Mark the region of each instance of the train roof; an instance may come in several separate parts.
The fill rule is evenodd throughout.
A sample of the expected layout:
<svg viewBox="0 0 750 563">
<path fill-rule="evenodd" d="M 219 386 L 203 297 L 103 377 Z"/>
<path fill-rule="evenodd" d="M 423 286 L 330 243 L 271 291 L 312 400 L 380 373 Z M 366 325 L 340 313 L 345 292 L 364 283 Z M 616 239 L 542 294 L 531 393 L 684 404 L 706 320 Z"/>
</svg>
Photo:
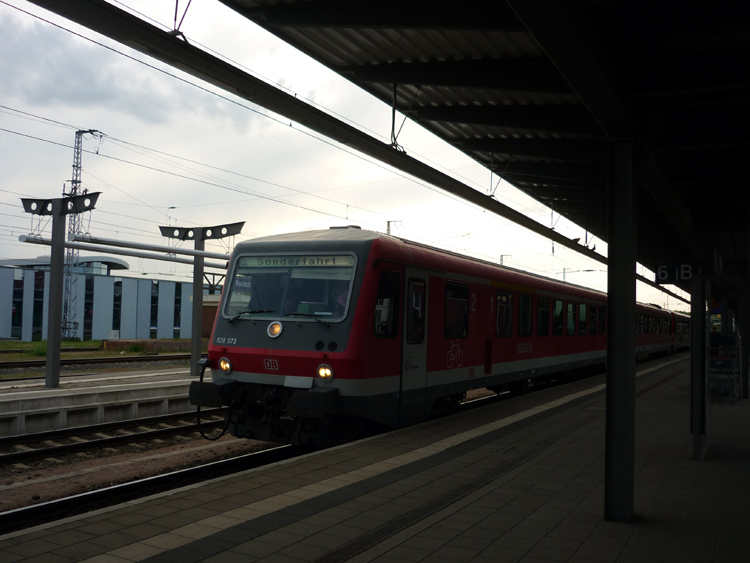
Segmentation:
<svg viewBox="0 0 750 563">
<path fill-rule="evenodd" d="M 343 227 L 334 227 L 324 230 L 311 230 L 265 236 L 241 242 L 236 245 L 236 250 L 241 250 L 246 246 L 253 246 L 266 243 L 289 242 L 305 242 L 312 243 L 326 241 L 361 241 L 365 242 L 388 236 L 384 234 L 373 231 L 365 230 L 355 226 L 345 226 Z"/>
<path fill-rule="evenodd" d="M 350 225 L 322 230 L 311 230 L 265 236 L 241 242 L 236 245 L 235 252 L 240 253 L 254 251 L 271 252 L 288 243 L 303 243 L 305 247 L 314 248 L 319 245 L 323 249 L 330 250 L 332 244 L 344 242 L 369 246 L 372 242 L 377 240 L 407 249 L 420 251 L 448 259 L 459 259 L 468 261 L 479 267 L 489 267 L 503 270 L 527 282 L 540 281 L 553 287 L 571 289 L 601 297 L 607 296 L 605 292 L 566 282 L 473 257 L 464 255 L 425 244 Z M 639 308 L 651 309 L 655 312 L 670 313 L 657 305 L 638 303 Z"/>
</svg>

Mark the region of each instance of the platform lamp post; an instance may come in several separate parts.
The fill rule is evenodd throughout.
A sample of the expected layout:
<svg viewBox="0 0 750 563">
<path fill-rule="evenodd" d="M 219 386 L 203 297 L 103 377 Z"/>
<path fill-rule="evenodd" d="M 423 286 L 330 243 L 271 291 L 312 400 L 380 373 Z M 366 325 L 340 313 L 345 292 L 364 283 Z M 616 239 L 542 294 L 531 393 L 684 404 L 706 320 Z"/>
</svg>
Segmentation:
<svg viewBox="0 0 750 563">
<path fill-rule="evenodd" d="M 194 259 L 193 284 L 192 325 L 191 340 L 191 375 L 200 376 L 200 368 L 197 362 L 201 359 L 202 349 L 202 324 L 203 300 L 204 257 L 197 255 Z M 202 252 L 205 248 L 205 240 L 220 239 L 239 234 L 244 226 L 244 222 L 207 227 L 186 228 L 167 226 L 159 226 L 162 236 L 183 241 L 193 240 L 195 250 Z"/>
<path fill-rule="evenodd" d="M 52 216 L 52 239 L 50 262 L 50 282 L 49 289 L 47 350 L 45 384 L 47 388 L 59 388 L 60 362 L 60 351 L 62 331 L 65 255 L 66 215 L 77 214 L 93 210 L 100 192 L 96 192 L 76 196 L 53 199 L 38 199 L 22 198 L 22 203 L 25 211 L 32 214 Z M 75 275 L 74 271 L 69 275 Z"/>
</svg>

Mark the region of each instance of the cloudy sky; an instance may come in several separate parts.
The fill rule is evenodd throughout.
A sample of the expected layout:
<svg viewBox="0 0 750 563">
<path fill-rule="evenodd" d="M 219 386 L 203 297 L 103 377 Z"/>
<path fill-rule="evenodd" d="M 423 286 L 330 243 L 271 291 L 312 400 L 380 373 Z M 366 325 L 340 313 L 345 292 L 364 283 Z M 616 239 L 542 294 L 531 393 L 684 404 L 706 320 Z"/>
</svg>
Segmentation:
<svg viewBox="0 0 750 563">
<path fill-rule="evenodd" d="M 601 289 L 607 288 L 603 266 L 558 246 L 553 251 L 551 242 L 299 126 L 22 0 L 0 0 L 0 259 L 33 257 L 49 253 L 47 247 L 18 243 L 18 235 L 40 230 L 49 237 L 50 224 L 35 221 L 21 209 L 20 197 L 60 198 L 64 183 L 72 177 L 73 147 L 76 130 L 97 130 L 102 134 L 83 137 L 83 187 L 101 193 L 95 212 L 83 216 L 85 229 L 95 236 L 164 245 L 158 225 L 205 226 L 242 221 L 247 223 L 235 242 L 264 235 L 350 224 L 385 232 L 389 220 L 395 235 L 505 264 L 551 277 Z M 247 71 L 387 142 L 391 126 L 391 109 L 214 0 L 193 0 L 180 28 L 189 41 L 232 61 Z M 411 122 L 405 121 L 398 140 L 409 153 L 484 193 L 495 188 L 498 200 L 573 238 L 585 239 L 587 233 L 505 183 L 497 184 L 487 170 Z M 164 29 L 174 28 L 174 2 L 110 1 L 119 7 L 133 9 Z M 134 275 L 188 278 L 189 267 L 126 257 Z M 679 303 L 639 283 L 639 300 L 672 307 Z M 227 246 L 215 241 L 206 248 L 221 253 Z M 597 250 L 606 252 L 606 244 L 595 239 Z"/>
</svg>

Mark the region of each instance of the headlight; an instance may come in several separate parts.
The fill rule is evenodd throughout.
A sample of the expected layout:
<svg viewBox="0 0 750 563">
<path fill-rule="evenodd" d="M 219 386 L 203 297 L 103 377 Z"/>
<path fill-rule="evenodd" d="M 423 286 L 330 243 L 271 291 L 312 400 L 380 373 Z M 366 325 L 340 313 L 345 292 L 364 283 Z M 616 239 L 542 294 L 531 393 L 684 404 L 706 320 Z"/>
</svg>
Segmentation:
<svg viewBox="0 0 750 563">
<path fill-rule="evenodd" d="M 274 338 L 278 337 L 281 333 L 283 329 L 281 322 L 277 321 L 273 321 L 275 322 L 270 323 L 267 329 L 267 333 L 269 337 Z"/>
<path fill-rule="evenodd" d="M 218 364 L 220 369 L 224 372 L 228 374 L 232 371 L 232 365 L 229 359 L 225 357 L 223 357 L 219 360 Z"/>
<path fill-rule="evenodd" d="M 317 375 L 322 379 L 327 381 L 333 379 L 334 374 L 332 369 L 329 365 L 325 364 L 321 364 L 317 369 Z"/>
</svg>

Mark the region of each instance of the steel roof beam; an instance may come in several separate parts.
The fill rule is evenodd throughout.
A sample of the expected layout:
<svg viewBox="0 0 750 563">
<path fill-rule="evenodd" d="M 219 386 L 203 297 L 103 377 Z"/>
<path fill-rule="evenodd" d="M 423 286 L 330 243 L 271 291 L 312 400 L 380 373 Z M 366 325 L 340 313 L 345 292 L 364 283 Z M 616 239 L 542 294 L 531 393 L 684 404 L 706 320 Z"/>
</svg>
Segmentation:
<svg viewBox="0 0 750 563">
<path fill-rule="evenodd" d="M 695 233 L 690 219 L 669 187 L 659 168 L 651 155 L 643 155 L 637 160 L 636 171 L 639 178 L 657 204 L 665 213 L 666 219 L 674 228 L 679 236 L 693 255 L 705 265 L 709 263 L 709 257 Z"/>
<path fill-rule="evenodd" d="M 341 67 L 334 69 L 344 76 L 359 82 L 373 82 L 391 84 L 400 84 L 471 88 L 480 88 L 561 95 L 572 94 L 571 88 L 546 57 L 526 57 L 519 58 L 448 61 L 414 62 L 399 62 L 350 67 Z"/>
<path fill-rule="evenodd" d="M 586 202 L 594 204 L 604 204 L 607 200 L 607 194 L 605 190 L 595 190 L 576 188 L 564 188 L 548 186 L 534 186 L 533 191 L 527 192 L 537 198 L 560 200 L 571 202 Z M 522 191 L 526 191 L 523 186 L 519 186 Z"/>
<path fill-rule="evenodd" d="M 526 159 L 550 159 L 581 163 L 605 164 L 607 159 L 606 146 L 604 140 L 588 139 L 455 139 L 448 142 L 465 151 L 478 151 L 490 153 L 494 153 L 497 161 L 505 160 L 503 156 Z"/>
<path fill-rule="evenodd" d="M 545 186 L 575 189 L 606 193 L 606 183 L 588 182 L 583 182 L 558 178 L 546 178 L 527 176 L 519 174 L 515 174 L 511 171 L 495 170 L 500 173 L 505 180 L 516 186 Z"/>
<path fill-rule="evenodd" d="M 602 71 L 598 62 L 576 29 L 561 2 L 552 0 L 506 0 L 540 45 L 549 58 L 603 129 L 609 135 L 622 135 L 634 131 L 634 125 L 629 111 Z"/>
<path fill-rule="evenodd" d="M 603 137 L 602 130 L 585 107 L 581 105 L 507 105 L 499 106 L 447 106 L 412 108 L 400 108 L 403 112 L 418 121 L 431 121 L 486 125 L 538 131 L 539 132 L 569 134 Z"/>
<path fill-rule="evenodd" d="M 251 20 L 262 20 L 264 24 L 273 27 L 367 29 L 396 29 L 433 30 L 437 29 L 458 30 L 476 30 L 526 33 L 526 29 L 512 10 L 501 2 L 488 3 L 483 1 L 469 0 L 462 2 L 461 9 L 456 9 L 453 0 L 419 0 L 407 2 L 400 0 L 363 0 L 342 2 L 338 0 L 314 0 L 309 2 L 249 8 L 234 0 L 220 0 L 226 5 Z"/>
<path fill-rule="evenodd" d="M 606 184 L 606 166 L 602 166 L 591 164 L 565 163 L 523 162 L 509 162 L 502 176 L 505 177 L 506 173 L 511 173 L 516 176 L 524 176 L 529 183 L 532 178 L 556 180 L 555 179 L 571 180 L 576 182 L 598 184 Z"/>
<path fill-rule="evenodd" d="M 680 186 L 680 188 L 677 192 L 677 196 L 683 206 L 687 208 L 694 206 L 710 205 L 710 201 L 707 201 L 706 194 L 714 194 L 724 190 L 726 186 L 709 182 L 704 183 Z M 733 195 L 732 200 L 732 205 L 750 205 L 750 190 L 744 189 L 737 189 Z"/>
<path fill-rule="evenodd" d="M 594 55 L 573 24 L 560 1 L 546 0 L 506 0 L 523 22 L 593 116 L 610 137 L 633 136 L 636 129 L 629 109 L 605 75 Z M 637 175 L 680 237 L 699 261 L 706 263 L 709 257 L 692 230 L 691 224 L 651 155 L 639 159 L 636 169 Z"/>
<path fill-rule="evenodd" d="M 529 230 L 601 263 L 608 263 L 606 258 L 577 244 L 570 239 L 455 179 L 405 154 L 324 112 L 187 43 L 181 39 L 161 30 L 102 0 L 30 0 L 31 2 L 160 60 L 296 122 L 406 173 L 511 221 Z"/>
</svg>

